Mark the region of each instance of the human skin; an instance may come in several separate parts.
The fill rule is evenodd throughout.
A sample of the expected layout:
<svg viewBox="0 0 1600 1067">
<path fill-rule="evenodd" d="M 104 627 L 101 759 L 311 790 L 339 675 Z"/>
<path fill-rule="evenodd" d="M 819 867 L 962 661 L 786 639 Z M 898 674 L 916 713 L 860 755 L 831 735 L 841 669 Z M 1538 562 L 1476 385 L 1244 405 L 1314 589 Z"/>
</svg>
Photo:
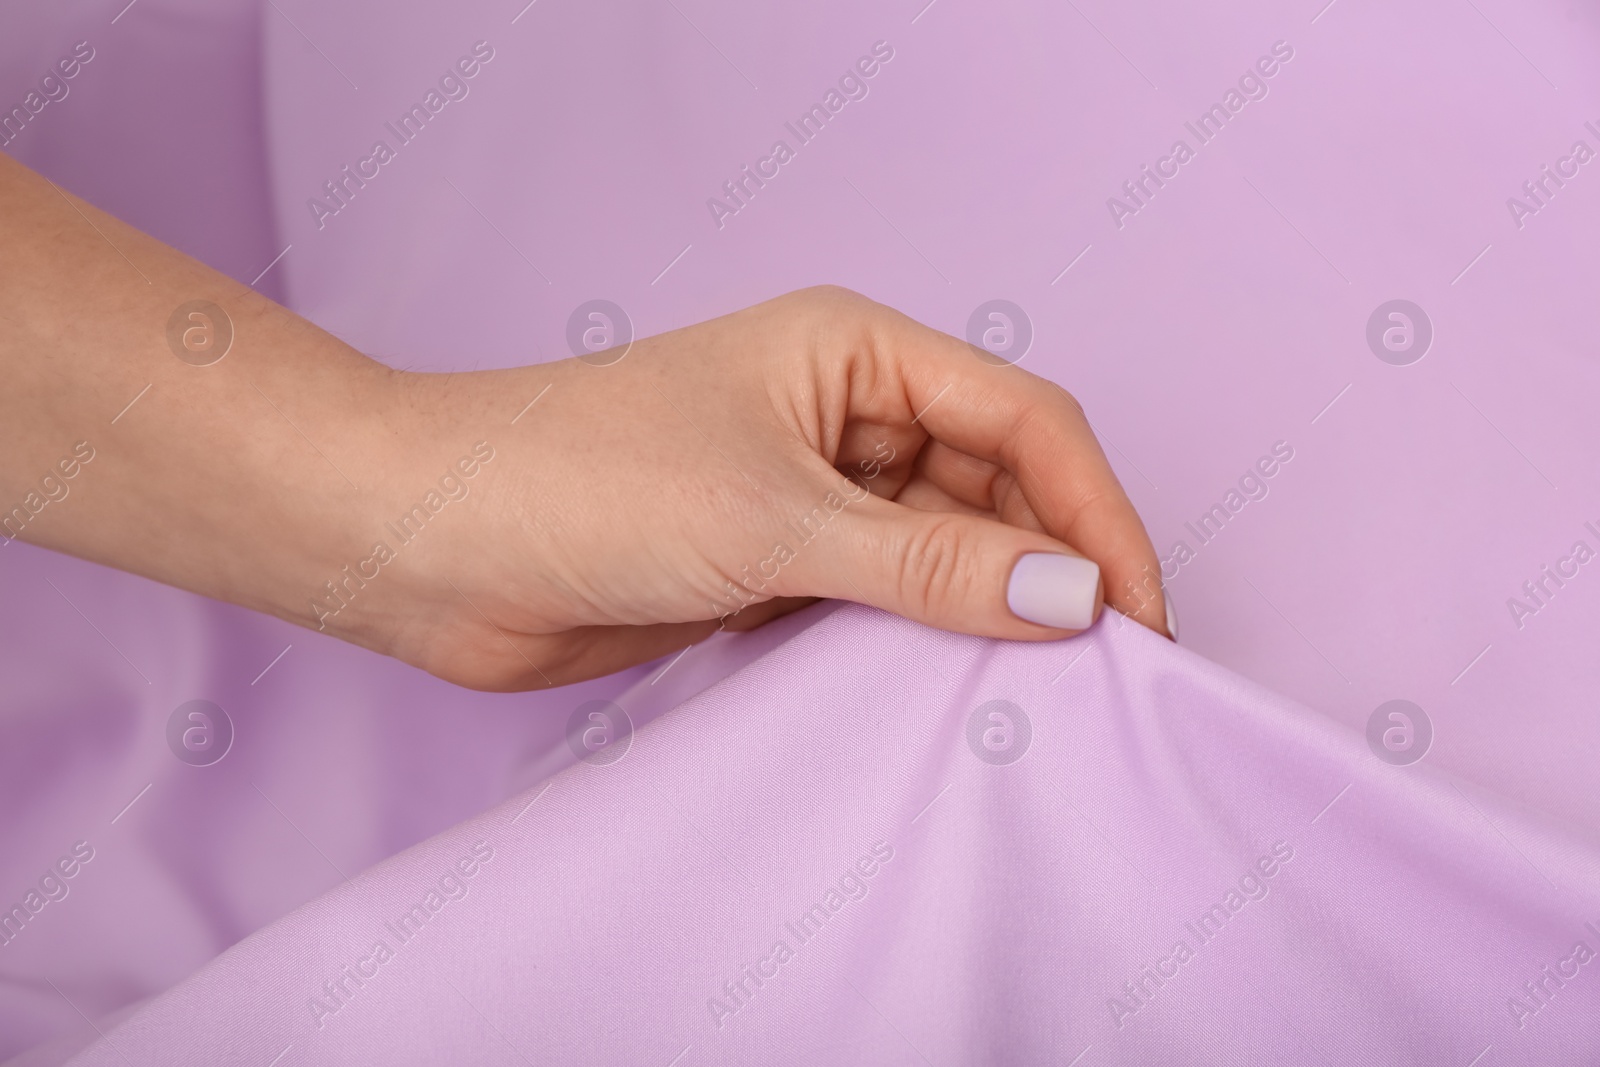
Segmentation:
<svg viewBox="0 0 1600 1067">
<path fill-rule="evenodd" d="M 79 441 L 95 452 L 70 481 L 70 493 L 9 528 L 21 539 L 329 632 L 471 688 L 511 690 L 566 684 L 662 656 L 725 628 L 746 629 L 821 596 L 866 602 L 934 626 L 998 638 L 1053 641 L 1076 631 L 1025 621 L 1007 603 L 1008 577 L 1024 554 L 1080 555 L 1098 563 L 1105 602 L 1158 632 L 1167 630 L 1156 554 L 1075 400 L 1053 382 L 978 358 L 966 344 L 842 288 L 807 289 L 707 322 L 636 342 L 615 362 L 568 360 L 506 370 L 430 375 L 392 370 L 266 298 L 103 213 L 0 155 L 0 480 L 0 511 L 24 501 Z M 218 304 L 234 324 L 232 349 L 207 367 L 177 359 L 166 335 L 174 308 L 197 299 Z M 449 473 L 461 487 L 404 542 L 392 526 Z M 493 456 L 464 477 L 474 447 Z"/>
</svg>

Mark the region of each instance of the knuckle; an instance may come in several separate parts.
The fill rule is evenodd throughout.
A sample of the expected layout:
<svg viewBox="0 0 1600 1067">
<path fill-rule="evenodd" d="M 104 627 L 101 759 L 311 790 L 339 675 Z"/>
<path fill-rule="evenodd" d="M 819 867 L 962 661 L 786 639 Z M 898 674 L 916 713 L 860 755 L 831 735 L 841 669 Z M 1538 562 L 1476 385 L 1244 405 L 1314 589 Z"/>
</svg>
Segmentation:
<svg viewBox="0 0 1600 1067">
<path fill-rule="evenodd" d="M 825 284 L 810 287 L 788 294 L 795 302 L 796 309 L 819 324 L 828 324 L 836 328 L 845 324 L 869 321 L 877 305 L 862 294 L 838 285 Z"/>
<path fill-rule="evenodd" d="M 1114 504 L 1103 488 L 1089 487 L 1084 489 L 1073 499 L 1074 515 L 1087 517 L 1093 519 L 1099 519 Z"/>
<path fill-rule="evenodd" d="M 816 285 L 797 291 L 797 294 L 820 303 L 852 303 L 866 300 L 862 295 L 846 287 L 830 283 Z"/>
<path fill-rule="evenodd" d="M 1078 417 L 1087 421 L 1086 411 L 1077 397 L 1059 384 L 1052 383 L 1060 397 L 1070 409 L 1076 413 Z"/>
<path fill-rule="evenodd" d="M 972 563 L 975 556 L 970 525 L 953 516 L 921 524 L 902 545 L 897 574 L 898 589 L 902 602 L 930 617 L 938 617 L 960 604 L 964 590 L 970 586 Z"/>
</svg>

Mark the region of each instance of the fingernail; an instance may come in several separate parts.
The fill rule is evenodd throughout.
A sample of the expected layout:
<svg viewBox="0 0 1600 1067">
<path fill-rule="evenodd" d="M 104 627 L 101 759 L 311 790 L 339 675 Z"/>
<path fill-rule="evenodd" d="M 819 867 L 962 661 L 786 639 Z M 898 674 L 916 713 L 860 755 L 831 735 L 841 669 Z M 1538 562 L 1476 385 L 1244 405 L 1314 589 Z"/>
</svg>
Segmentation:
<svg viewBox="0 0 1600 1067">
<path fill-rule="evenodd" d="M 1174 605 L 1169 591 L 1163 590 L 1166 618 L 1166 630 L 1175 644 L 1178 640 L 1178 623 Z"/>
<path fill-rule="evenodd" d="M 1052 628 L 1083 630 L 1092 626 L 1098 601 L 1100 572 L 1097 564 L 1085 558 L 1058 553 L 1029 553 L 1019 558 L 1009 578 L 1007 601 L 1013 613 L 1024 620 Z"/>
</svg>

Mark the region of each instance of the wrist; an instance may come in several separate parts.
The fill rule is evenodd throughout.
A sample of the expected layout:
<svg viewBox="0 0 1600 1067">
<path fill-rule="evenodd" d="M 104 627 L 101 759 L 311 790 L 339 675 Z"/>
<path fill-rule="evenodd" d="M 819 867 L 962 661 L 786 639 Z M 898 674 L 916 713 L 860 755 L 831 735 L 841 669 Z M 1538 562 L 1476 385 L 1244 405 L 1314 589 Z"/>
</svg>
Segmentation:
<svg viewBox="0 0 1600 1067">
<path fill-rule="evenodd" d="M 441 620 L 475 608 L 462 598 L 479 591 L 478 564 L 501 510 L 492 487 L 506 462 L 510 416 L 498 409 L 505 404 L 504 379 L 517 371 L 441 375 L 384 370 L 379 380 L 363 385 L 362 402 L 368 416 L 350 423 L 345 441 L 350 454 L 363 457 L 359 475 L 351 471 L 361 490 L 349 494 L 349 504 L 321 517 L 309 535 L 320 548 L 299 563 L 295 583 L 271 610 L 313 628 L 412 662 L 425 662 L 428 643 Z"/>
</svg>

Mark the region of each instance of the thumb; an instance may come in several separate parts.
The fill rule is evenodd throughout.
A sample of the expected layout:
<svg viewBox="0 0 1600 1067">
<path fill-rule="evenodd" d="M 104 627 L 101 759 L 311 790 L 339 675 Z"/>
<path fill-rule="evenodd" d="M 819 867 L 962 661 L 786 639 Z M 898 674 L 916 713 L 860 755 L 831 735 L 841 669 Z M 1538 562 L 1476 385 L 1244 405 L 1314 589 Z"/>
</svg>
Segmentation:
<svg viewBox="0 0 1600 1067">
<path fill-rule="evenodd" d="M 1098 616 L 1104 601 L 1099 565 L 1049 536 L 979 516 L 917 509 L 872 496 L 845 510 L 817 560 L 808 592 L 865 602 L 934 627 L 990 637 L 1021 640 L 1053 640 L 1087 629 Z"/>
</svg>

